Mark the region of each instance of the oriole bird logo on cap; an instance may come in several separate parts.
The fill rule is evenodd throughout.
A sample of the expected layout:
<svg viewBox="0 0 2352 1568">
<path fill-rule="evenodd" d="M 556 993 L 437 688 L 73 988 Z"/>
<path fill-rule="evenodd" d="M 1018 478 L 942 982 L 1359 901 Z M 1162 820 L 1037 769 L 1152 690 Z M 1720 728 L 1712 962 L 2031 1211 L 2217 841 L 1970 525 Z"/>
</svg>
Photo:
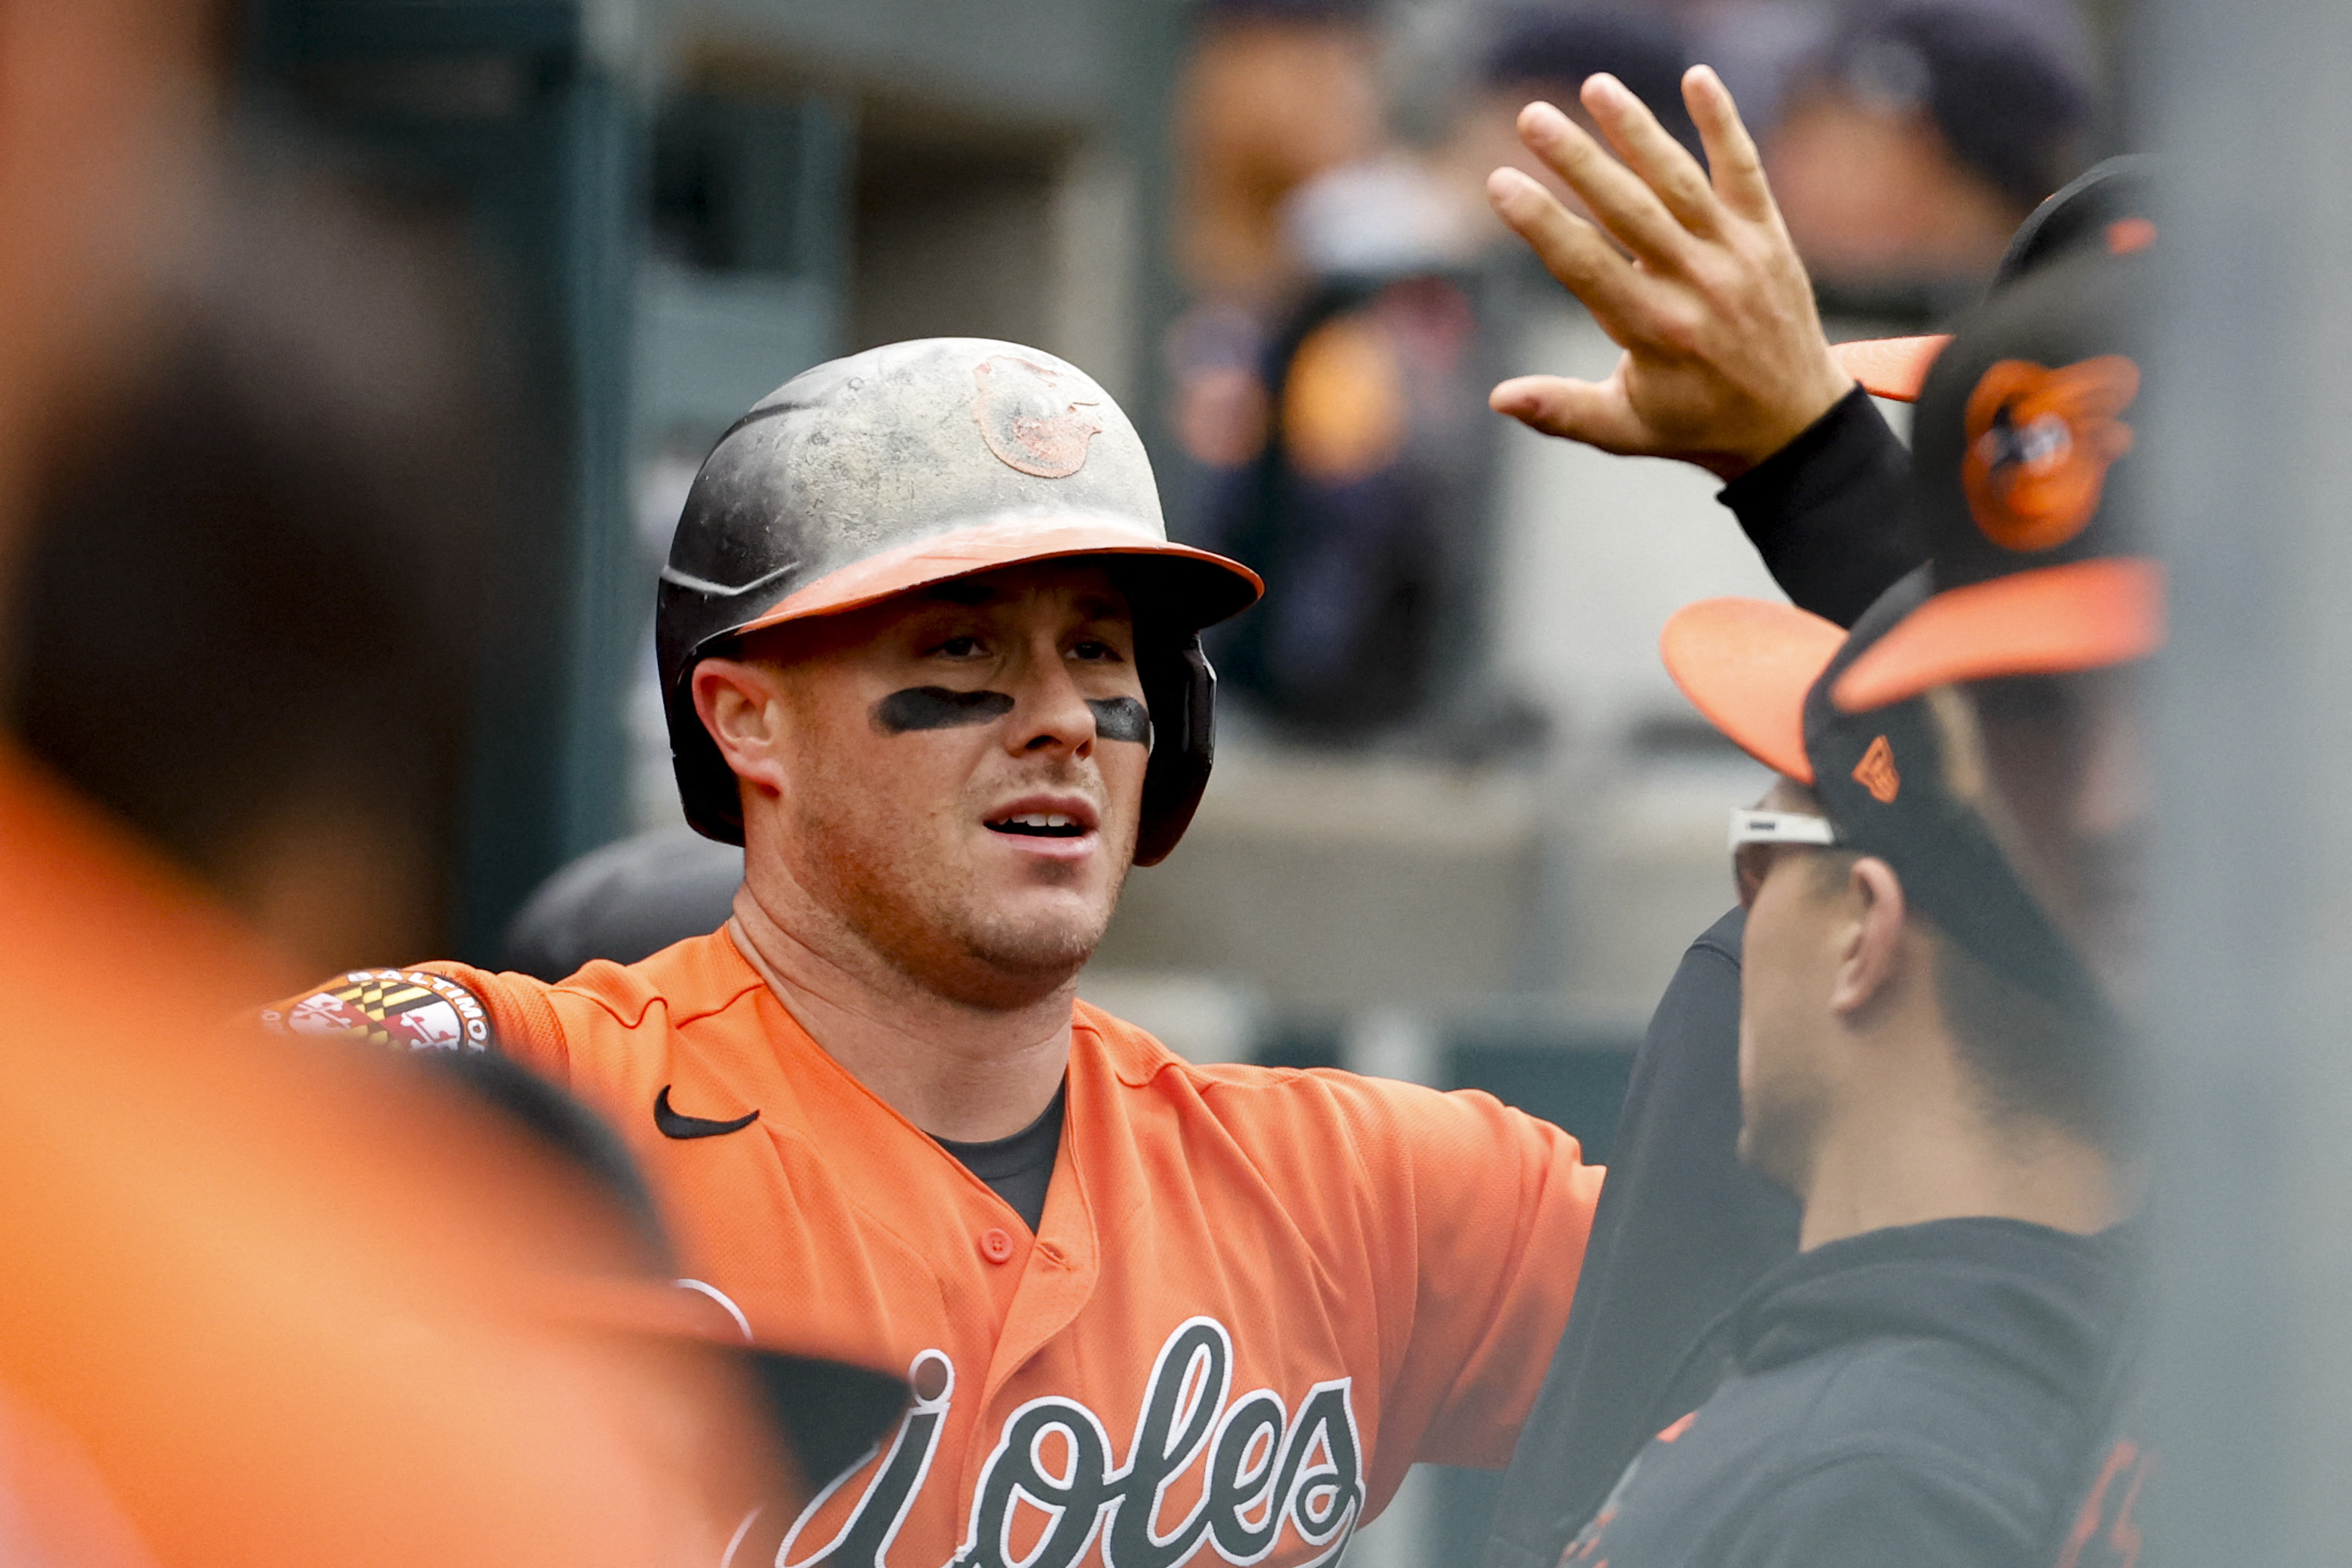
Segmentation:
<svg viewBox="0 0 2352 1568">
<path fill-rule="evenodd" d="M 1968 442 L 1961 476 L 1973 517 L 1987 537 L 2005 549 L 2021 552 L 2052 549 L 2076 538 L 2097 512 L 2109 466 L 2133 448 L 2134 431 L 2116 417 L 2136 400 L 2141 380 L 2138 367 L 2127 357 L 2112 353 L 2053 370 L 2026 361 L 2003 360 L 1988 368 L 1970 398 L 1965 413 Z"/>
</svg>

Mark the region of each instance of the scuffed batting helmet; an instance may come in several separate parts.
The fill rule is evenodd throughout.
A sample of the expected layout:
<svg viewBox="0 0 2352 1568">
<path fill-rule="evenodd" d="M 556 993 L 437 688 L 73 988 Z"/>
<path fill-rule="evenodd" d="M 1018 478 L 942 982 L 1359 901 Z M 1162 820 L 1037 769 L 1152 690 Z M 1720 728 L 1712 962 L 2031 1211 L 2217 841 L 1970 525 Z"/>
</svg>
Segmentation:
<svg viewBox="0 0 2352 1568">
<path fill-rule="evenodd" d="M 1148 866 L 1165 857 L 1189 823 L 1209 775 L 1213 754 L 1213 679 L 1197 632 L 1254 602 L 1263 587 L 1254 572 L 1220 556 L 1169 542 L 1147 455 L 1130 423 L 1092 378 L 1053 355 L 1006 342 L 937 338 L 891 345 L 823 364 L 793 379 L 736 422 L 705 461 L 689 493 L 660 583 L 656 641 L 674 765 L 687 820 L 709 838 L 742 842 L 737 780 L 695 712 L 692 669 L 757 629 L 863 607 L 918 587 L 1026 561 L 1102 557 L 1127 591 L 1137 614 L 1138 664 L 1153 727 L 1135 861 Z"/>
</svg>

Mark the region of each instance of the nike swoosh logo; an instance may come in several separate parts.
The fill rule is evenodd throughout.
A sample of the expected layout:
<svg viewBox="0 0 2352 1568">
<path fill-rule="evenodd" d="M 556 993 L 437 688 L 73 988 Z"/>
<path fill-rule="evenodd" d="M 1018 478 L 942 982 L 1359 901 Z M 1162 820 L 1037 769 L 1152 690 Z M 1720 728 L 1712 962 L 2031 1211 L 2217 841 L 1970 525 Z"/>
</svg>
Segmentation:
<svg viewBox="0 0 2352 1568">
<path fill-rule="evenodd" d="M 654 1119 L 657 1130 L 667 1137 L 682 1140 L 718 1136 L 737 1132 L 757 1121 L 761 1112 L 757 1109 L 732 1120 L 709 1119 L 680 1113 L 672 1109 L 669 1102 L 670 1089 L 666 1085 L 660 1090 L 654 1106 Z"/>
</svg>

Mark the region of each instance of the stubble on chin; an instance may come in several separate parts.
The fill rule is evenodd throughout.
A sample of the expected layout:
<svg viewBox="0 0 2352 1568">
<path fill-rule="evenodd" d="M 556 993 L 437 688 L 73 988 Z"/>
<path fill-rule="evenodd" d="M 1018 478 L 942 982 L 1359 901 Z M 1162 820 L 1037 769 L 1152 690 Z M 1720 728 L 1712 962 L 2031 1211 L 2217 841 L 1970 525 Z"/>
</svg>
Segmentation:
<svg viewBox="0 0 2352 1568">
<path fill-rule="evenodd" d="M 955 922 L 955 936 L 968 956 L 1012 977 L 1026 976 L 1042 980 L 1055 976 L 1055 985 L 1069 979 L 1090 959 L 1108 930 L 1124 879 L 1123 872 L 1096 904 L 1025 915 L 1013 909 L 990 909 L 977 896 L 969 901 Z M 1073 883 L 1082 880 L 1076 868 L 1048 867 L 1049 880 Z"/>
<path fill-rule="evenodd" d="M 1099 945 L 1109 920 L 1108 906 L 1097 916 L 1025 917 L 1014 912 L 988 909 L 974 903 L 935 911 L 934 918 L 919 922 L 919 935 L 879 947 L 887 960 L 910 981 L 942 998 L 965 1006 L 993 1010 L 1033 1005 L 1071 984 Z"/>
<path fill-rule="evenodd" d="M 853 941 L 902 980 L 950 1002 L 993 1010 L 1033 1004 L 1068 985 L 1098 947 L 1116 907 L 1117 885 L 1098 901 L 1057 900 L 1045 909 L 1022 909 L 1018 898 L 992 902 L 965 861 L 938 846 L 923 846 L 910 834 L 887 846 L 835 826 L 808 832 L 808 876 L 820 898 Z M 1073 867 L 1066 880 L 1079 880 Z"/>
</svg>

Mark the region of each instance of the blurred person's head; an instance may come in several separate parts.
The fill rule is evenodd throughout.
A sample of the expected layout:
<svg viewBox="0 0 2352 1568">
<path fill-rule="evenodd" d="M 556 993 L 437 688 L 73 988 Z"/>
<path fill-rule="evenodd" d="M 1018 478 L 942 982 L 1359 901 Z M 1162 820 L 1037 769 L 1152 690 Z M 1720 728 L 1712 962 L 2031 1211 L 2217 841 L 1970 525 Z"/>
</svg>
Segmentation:
<svg viewBox="0 0 2352 1568">
<path fill-rule="evenodd" d="M 15 615 L 11 723 L 31 752 L 166 852 L 305 967 L 329 969 L 432 945 L 442 928 L 471 718 L 487 541 L 513 512 L 531 451 L 488 392 L 454 249 L 366 211 L 321 177 L 251 171 L 230 183 L 200 249 L 158 291 L 141 368 L 62 433 L 44 478 Z"/>
<path fill-rule="evenodd" d="M 0 6 L 0 592 L 14 577 L 25 518 L 22 490 L 38 466 L 48 434 L 141 358 L 149 293 L 156 274 L 171 266 L 204 204 L 212 111 L 228 6 L 202 0 L 9 0 Z"/>
<path fill-rule="evenodd" d="M 798 941 L 850 971 L 986 1009 L 1031 1005 L 1069 982 L 1099 941 L 1129 865 L 1157 862 L 1180 836 L 1208 775 L 1210 679 L 1195 634 L 1255 598 L 1256 579 L 1223 559 L 1168 543 L 1142 444 L 1108 395 L 1074 367 L 1033 350 L 973 339 L 894 345 L 812 369 L 761 402 L 719 444 L 695 482 L 664 575 L 658 638 L 674 754 L 688 820 L 709 836 L 745 844 L 748 894 Z"/>
<path fill-rule="evenodd" d="M 2132 1095 L 2126 1043 L 2145 998 L 2140 915 L 2148 803 L 2136 674 L 2163 638 L 2162 576 L 2140 542 L 2130 412 L 2140 395 L 2135 289 L 2146 233 L 2126 218 L 2006 286 L 1935 359 L 1918 392 L 1911 509 L 1931 562 L 1888 591 L 1848 633 L 1786 605 L 1717 600 L 1680 612 L 1666 632 L 1667 664 L 1703 712 L 1783 778 L 1760 811 L 1734 820 L 1743 899 L 1750 907 L 1743 983 L 1744 1152 L 1759 1168 L 1810 1197 L 1831 1149 L 1867 1147 L 1871 1131 L 2093 1170 L 2129 1147 Z"/>
<path fill-rule="evenodd" d="M 1893 863 L 1842 845 L 1783 841 L 1747 846 L 1738 881 L 1748 915 L 1743 950 L 1739 1066 L 1743 1116 L 1739 1152 L 1746 1164 L 1803 1197 L 1812 1196 L 1824 1150 L 1871 1145 L 1889 1135 L 1921 1141 L 1948 1130 L 2043 1155 L 2063 1149 L 2086 1166 L 2107 1161 L 2122 1148 L 2116 1108 L 2125 1092 L 2116 1037 L 2095 1020 L 2077 1018 L 1973 955 L 1913 904 Z M 1784 777 L 1759 800 L 1756 814 L 1829 821 L 1812 790 Z"/>
<path fill-rule="evenodd" d="M 1832 286 L 1953 285 L 1988 275 L 2021 219 L 2079 168 L 2095 99 L 2085 30 L 2068 5 L 2028 5 L 2017 0 L 1864 0 L 1839 16 L 1829 43 L 1794 79 L 1763 154 L 1775 194 L 1794 241 L 1816 277 Z"/>
<path fill-rule="evenodd" d="M 2158 241 L 2149 161 L 2127 156 L 2105 161 L 2041 204 L 2013 237 L 1995 277 L 1992 300 L 1969 318 L 1959 335 L 1845 344 L 1837 350 L 1873 393 L 1916 402 L 1913 517 L 1931 548 L 1933 593 L 1840 676 L 1836 703 L 1856 713 L 1915 696 L 1948 679 L 1967 696 L 1965 750 L 2001 856 L 2117 1011 L 2135 1019 L 2145 999 L 2145 839 L 2152 819 L 2142 717 L 2144 659 L 2161 645 L 2165 618 L 2163 575 L 2146 541 L 2134 408 L 2141 403 L 2141 342 L 2148 310 L 2143 256 Z"/>
<path fill-rule="evenodd" d="M 1196 38 L 1176 93 L 1175 121 L 1180 214 L 1178 256 L 1190 285 L 1202 292 L 1261 301 L 1289 281 L 1280 213 L 1285 197 L 1312 176 L 1353 162 L 1377 150 L 1382 140 L 1378 37 L 1366 0 L 1207 0 L 1195 10 Z"/>
<path fill-rule="evenodd" d="M 1516 130 L 1517 115 L 1531 100 L 1549 101 L 1590 131 L 1597 130 L 1579 97 L 1588 77 L 1605 72 L 1615 77 L 1656 116 L 1661 125 L 1696 154 L 1700 152 L 1697 135 L 1681 95 L 1680 79 L 1690 63 L 1683 38 L 1672 23 L 1657 13 L 1591 0 L 1556 0 L 1555 4 L 1510 5 L 1496 16 L 1477 61 L 1475 82 L 1449 141 L 1449 159 L 1465 173 L 1473 193 L 1482 192 L 1486 173 L 1499 166 L 1515 167 L 1542 183 L 1577 212 L 1582 202 L 1549 166 L 1528 149 Z"/>
</svg>

